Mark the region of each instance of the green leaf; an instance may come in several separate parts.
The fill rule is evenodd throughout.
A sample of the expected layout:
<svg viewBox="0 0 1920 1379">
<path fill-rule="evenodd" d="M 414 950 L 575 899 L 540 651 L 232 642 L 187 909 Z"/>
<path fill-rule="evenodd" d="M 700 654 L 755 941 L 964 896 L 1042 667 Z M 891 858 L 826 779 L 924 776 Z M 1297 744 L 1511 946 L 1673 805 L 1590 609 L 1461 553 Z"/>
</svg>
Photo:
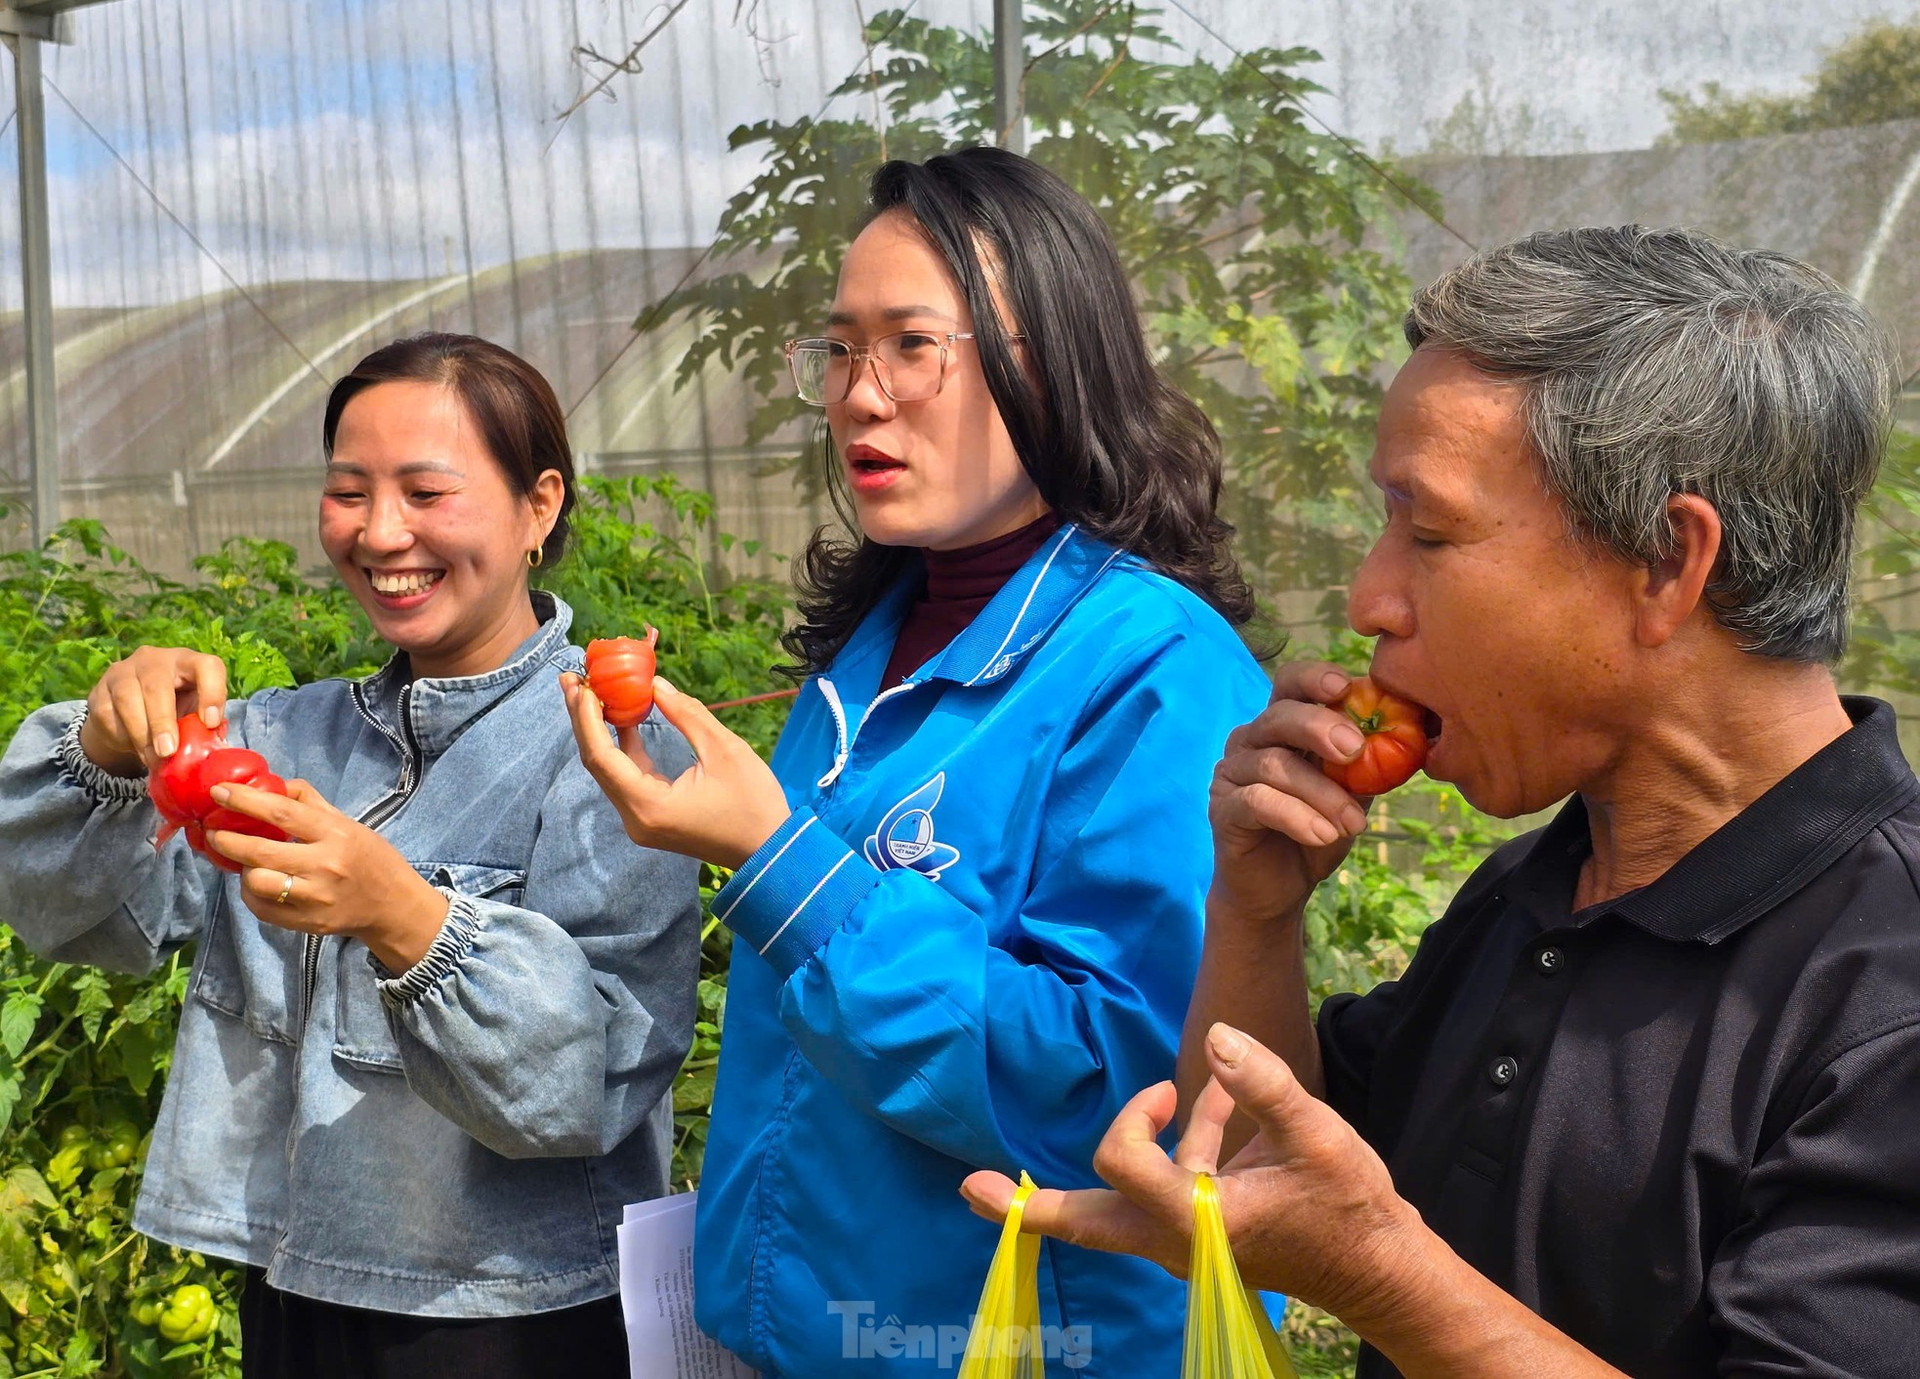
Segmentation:
<svg viewBox="0 0 1920 1379">
<path fill-rule="evenodd" d="M 43 1176 L 33 1166 L 21 1164 L 8 1171 L 5 1179 L 8 1192 L 14 1197 L 50 1210 L 58 1209 L 58 1202 Z"/>
<path fill-rule="evenodd" d="M 119 1049 L 122 1074 L 134 1094 L 145 1096 L 153 1080 L 156 1069 L 156 1060 L 162 1049 L 150 1024 L 136 1024 L 123 1027 L 116 1040 Z"/>
<path fill-rule="evenodd" d="M 20 1075 L 16 1072 L 0 1074 L 0 1131 L 4 1131 L 10 1122 L 14 1111 L 21 1097 L 22 1081 Z"/>
<path fill-rule="evenodd" d="M 48 1162 L 45 1177 L 54 1187 L 63 1191 L 74 1183 L 84 1169 L 87 1146 L 83 1143 L 69 1146 L 56 1152 Z"/>
<path fill-rule="evenodd" d="M 83 1032 L 89 1043 L 98 1042 L 104 1018 L 113 1008 L 109 984 L 104 974 L 93 970 L 82 970 L 74 975 L 72 986 L 75 999 L 74 1012 L 80 1020 Z"/>
<path fill-rule="evenodd" d="M 673 1095 L 674 1110 L 678 1112 L 705 1111 L 710 1107 L 714 1089 L 716 1069 L 713 1065 L 686 1072 L 675 1085 Z"/>
<path fill-rule="evenodd" d="M 33 1287 L 32 1276 L 37 1257 L 35 1245 L 25 1225 L 16 1214 L 0 1214 L 0 1297 L 18 1315 L 26 1312 Z"/>
<path fill-rule="evenodd" d="M 0 1009 L 0 1047 L 4 1047 L 9 1056 L 17 1059 L 30 1041 L 44 1003 L 43 996 L 31 991 L 17 991 L 9 995 Z"/>
<path fill-rule="evenodd" d="M 101 1367 L 100 1363 L 95 1357 L 95 1342 L 91 1333 L 84 1329 L 76 1329 L 71 1335 L 63 1353 L 59 1373 L 60 1379 L 77 1379 L 98 1373 Z"/>
</svg>

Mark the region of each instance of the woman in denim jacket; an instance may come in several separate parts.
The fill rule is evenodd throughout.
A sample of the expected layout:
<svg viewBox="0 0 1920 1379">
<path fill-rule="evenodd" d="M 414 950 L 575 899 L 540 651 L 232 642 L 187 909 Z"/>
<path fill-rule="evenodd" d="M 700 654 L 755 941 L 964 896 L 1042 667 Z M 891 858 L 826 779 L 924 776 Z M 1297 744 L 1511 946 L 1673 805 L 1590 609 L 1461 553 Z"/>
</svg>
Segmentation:
<svg viewBox="0 0 1920 1379">
<path fill-rule="evenodd" d="M 835 480 L 850 491 L 861 542 L 818 537 L 802 563 L 800 621 L 786 642 L 808 674 L 771 765 L 669 684 L 657 701 L 691 739 L 701 766 L 682 774 L 609 742 L 589 692 L 569 686 L 584 756 L 628 819 L 630 837 L 737 868 L 713 909 L 734 933 L 727 1017 L 699 1205 L 695 1253 L 697 1321 L 765 1374 L 785 1379 L 952 1375 L 996 1240 L 957 1194 L 972 1169 L 1029 1170 L 1042 1185 L 1093 1185 L 1092 1154 L 1114 1113 L 1141 1088 L 1168 1078 L 1198 964 L 1211 855 L 1206 791 L 1229 730 L 1265 706 L 1270 685 L 1234 630 L 1253 610 L 1217 512 L 1219 439 L 1196 406 L 1155 371 L 1116 250 L 1095 210 L 1051 173 L 1009 152 L 981 147 L 877 172 L 871 220 L 847 251 L 823 334 L 787 345 L 801 398 L 825 408 Z M 1040 1263 L 1041 1349 L 1053 1374 L 1154 1379 L 1179 1373 L 1184 1290 L 1155 1265 L 1047 1243 Z"/>
<path fill-rule="evenodd" d="M 562 552 L 573 476 L 562 416 L 548 384 L 522 359 L 475 337 L 437 335 L 401 341 L 365 358 L 329 397 L 320 537 L 333 564 L 396 654 L 378 674 L 228 700 L 223 663 L 195 651 L 142 647 L 106 672 L 85 703 L 52 704 L 25 721 L 0 763 L 0 880 L 16 930 L 45 957 L 139 972 L 189 940 L 198 947 L 134 1223 L 148 1236 L 248 1265 L 241 1322 L 247 1375 L 626 1375 L 614 1234 L 623 1204 L 668 1190 L 672 1082 L 691 1039 L 700 932 L 695 862 L 634 847 L 578 759 L 557 676 L 583 666 L 564 603 L 528 588 L 527 571 Z M 245 868 L 229 877 L 175 838 L 156 848 L 145 773 L 176 749 L 176 713 L 195 712 L 290 778 L 287 799 L 247 787 L 218 787 L 226 805 L 283 828 L 289 843 L 215 830 L 206 841 Z M 690 762 L 684 740 L 656 716 L 637 731 L 656 760 Z"/>
</svg>

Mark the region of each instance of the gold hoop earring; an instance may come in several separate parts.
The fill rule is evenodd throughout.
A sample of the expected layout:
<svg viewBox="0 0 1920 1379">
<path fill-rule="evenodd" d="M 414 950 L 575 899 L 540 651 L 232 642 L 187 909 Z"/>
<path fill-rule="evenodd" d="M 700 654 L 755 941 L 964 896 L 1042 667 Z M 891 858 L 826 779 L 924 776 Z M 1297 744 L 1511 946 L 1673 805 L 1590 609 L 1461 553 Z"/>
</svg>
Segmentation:
<svg viewBox="0 0 1920 1379">
<path fill-rule="evenodd" d="M 543 564 L 544 556 L 544 548 L 536 547 L 526 552 L 526 564 L 531 569 L 537 569 Z"/>
</svg>

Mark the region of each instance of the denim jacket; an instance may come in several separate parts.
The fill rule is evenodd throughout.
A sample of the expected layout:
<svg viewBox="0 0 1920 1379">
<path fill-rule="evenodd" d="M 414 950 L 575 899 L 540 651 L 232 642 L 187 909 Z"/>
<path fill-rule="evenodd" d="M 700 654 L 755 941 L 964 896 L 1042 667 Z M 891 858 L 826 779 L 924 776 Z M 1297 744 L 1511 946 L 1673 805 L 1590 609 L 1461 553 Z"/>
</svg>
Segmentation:
<svg viewBox="0 0 1920 1379">
<path fill-rule="evenodd" d="M 273 1286 L 337 1304 L 447 1318 L 516 1315 L 586 1302 L 618 1292 L 615 1232 L 624 1205 L 668 1190 L 672 1082 L 691 1040 L 700 942 L 696 863 L 634 846 L 579 760 L 556 677 L 584 663 L 567 638 L 571 610 L 546 593 L 533 595 L 543 625 L 501 669 L 474 677 L 407 680 L 401 656 L 364 681 L 327 680 L 228 703 L 228 742 L 259 750 L 279 774 L 304 778 L 339 809 L 373 826 L 450 899 L 448 917 L 423 960 L 396 978 L 358 941 L 264 926 L 243 904 L 236 879 L 191 854 L 180 836 L 155 849 L 156 815 L 141 779 L 116 778 L 91 764 L 77 747 L 83 704 L 52 704 L 26 719 L 0 761 L 0 916 L 45 957 L 139 973 L 175 946 L 198 941 L 174 1054 L 136 1211 L 135 1227 L 159 1240 L 265 1268 Z M 691 761 L 683 740 L 657 715 L 641 727 L 648 753 L 669 772 Z"/>
</svg>

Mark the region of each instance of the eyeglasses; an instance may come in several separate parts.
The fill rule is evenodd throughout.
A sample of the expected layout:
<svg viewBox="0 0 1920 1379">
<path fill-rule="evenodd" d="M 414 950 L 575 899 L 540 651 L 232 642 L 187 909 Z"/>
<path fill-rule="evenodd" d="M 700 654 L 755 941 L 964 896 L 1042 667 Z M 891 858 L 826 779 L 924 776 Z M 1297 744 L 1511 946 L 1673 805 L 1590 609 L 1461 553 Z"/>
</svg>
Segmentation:
<svg viewBox="0 0 1920 1379">
<path fill-rule="evenodd" d="M 882 337 L 865 347 L 826 337 L 800 338 L 786 341 L 783 348 L 800 400 L 815 406 L 835 406 L 848 398 L 863 361 L 871 360 L 879 387 L 896 404 L 930 399 L 941 392 L 947 372 L 949 350 L 955 341 L 975 339 L 974 333 L 906 331 Z M 1025 338 L 1017 333 L 1008 337 L 1016 342 Z"/>
</svg>

